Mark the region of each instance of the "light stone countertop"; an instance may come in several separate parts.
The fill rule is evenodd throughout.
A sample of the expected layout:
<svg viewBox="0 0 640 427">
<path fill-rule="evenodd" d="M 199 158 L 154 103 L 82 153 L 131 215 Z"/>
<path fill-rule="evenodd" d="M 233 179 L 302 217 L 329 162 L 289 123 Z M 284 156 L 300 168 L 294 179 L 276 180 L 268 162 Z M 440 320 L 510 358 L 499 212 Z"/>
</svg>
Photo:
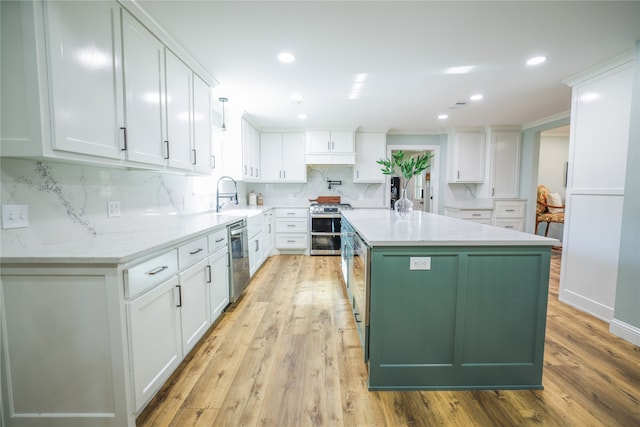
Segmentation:
<svg viewBox="0 0 640 427">
<path fill-rule="evenodd" d="M 226 211 L 220 214 L 211 212 L 155 219 L 157 227 L 149 226 L 147 230 L 139 231 L 111 232 L 88 237 L 81 240 L 74 240 L 62 243 L 22 246 L 8 246 L 3 241 L 0 262 L 4 264 L 46 263 L 67 264 L 119 264 L 128 262 L 148 253 L 177 246 L 190 239 L 201 235 L 205 235 L 246 217 L 246 213 Z M 150 217 L 149 221 L 154 223 L 154 218 Z"/>
<path fill-rule="evenodd" d="M 358 209 L 350 211 L 343 211 L 343 215 L 363 239 L 371 246 L 554 246 L 559 244 L 558 240 L 535 235 L 448 217 L 419 211 L 412 212 L 409 218 L 402 219 L 396 215 L 395 211 L 375 209 Z"/>
</svg>

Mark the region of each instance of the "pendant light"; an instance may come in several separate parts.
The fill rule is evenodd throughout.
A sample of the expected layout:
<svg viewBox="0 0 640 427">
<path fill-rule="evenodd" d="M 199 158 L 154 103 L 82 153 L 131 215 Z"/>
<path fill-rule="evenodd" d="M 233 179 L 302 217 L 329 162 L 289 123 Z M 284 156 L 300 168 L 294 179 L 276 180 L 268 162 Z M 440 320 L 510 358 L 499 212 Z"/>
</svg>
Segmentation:
<svg viewBox="0 0 640 427">
<path fill-rule="evenodd" d="M 217 100 L 222 103 L 222 120 L 221 131 L 225 132 L 226 131 L 225 118 L 225 110 L 224 105 L 228 100 L 229 99 L 225 97 L 221 97 Z"/>
</svg>

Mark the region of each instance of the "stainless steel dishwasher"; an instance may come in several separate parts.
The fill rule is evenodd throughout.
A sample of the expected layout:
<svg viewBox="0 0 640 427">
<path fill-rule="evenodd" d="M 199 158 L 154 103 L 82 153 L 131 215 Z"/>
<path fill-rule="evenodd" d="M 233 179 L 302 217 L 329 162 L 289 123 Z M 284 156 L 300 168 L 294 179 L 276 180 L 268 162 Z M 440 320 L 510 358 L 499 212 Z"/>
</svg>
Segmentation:
<svg viewBox="0 0 640 427">
<path fill-rule="evenodd" d="M 242 220 L 232 224 L 228 228 L 230 245 L 230 259 L 231 263 L 230 276 L 230 302 L 232 303 L 236 301 L 249 284 L 250 274 L 248 247 L 248 237 L 246 220 Z"/>
</svg>

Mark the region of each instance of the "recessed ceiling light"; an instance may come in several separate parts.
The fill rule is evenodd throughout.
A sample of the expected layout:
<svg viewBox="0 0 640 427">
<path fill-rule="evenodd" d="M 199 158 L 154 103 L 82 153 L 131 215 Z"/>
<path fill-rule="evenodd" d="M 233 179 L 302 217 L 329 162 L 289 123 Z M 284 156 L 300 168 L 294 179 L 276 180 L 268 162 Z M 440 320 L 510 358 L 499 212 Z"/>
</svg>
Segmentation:
<svg viewBox="0 0 640 427">
<path fill-rule="evenodd" d="M 298 119 L 303 120 L 307 119 L 307 114 L 303 113 L 298 114 Z"/>
<path fill-rule="evenodd" d="M 472 66 L 458 66 L 454 67 L 451 67 L 445 70 L 445 74 L 465 74 L 470 72 L 476 67 Z"/>
<path fill-rule="evenodd" d="M 280 62 L 287 63 L 291 63 L 295 62 L 295 56 L 291 53 L 287 52 L 283 52 L 278 55 L 278 59 Z"/>
<path fill-rule="evenodd" d="M 473 101 L 478 101 L 483 99 L 483 95 L 481 94 L 475 94 L 471 96 L 470 95 L 470 100 Z"/>
<path fill-rule="evenodd" d="M 304 99 L 304 97 L 299 93 L 293 93 L 290 98 L 293 103 L 300 104 Z"/>
<path fill-rule="evenodd" d="M 538 65 L 546 61 L 546 57 L 542 56 L 540 56 L 531 58 L 527 61 L 527 65 Z"/>
<path fill-rule="evenodd" d="M 439 120 L 446 120 L 448 117 L 448 115 L 446 114 L 440 114 L 438 117 Z"/>
</svg>

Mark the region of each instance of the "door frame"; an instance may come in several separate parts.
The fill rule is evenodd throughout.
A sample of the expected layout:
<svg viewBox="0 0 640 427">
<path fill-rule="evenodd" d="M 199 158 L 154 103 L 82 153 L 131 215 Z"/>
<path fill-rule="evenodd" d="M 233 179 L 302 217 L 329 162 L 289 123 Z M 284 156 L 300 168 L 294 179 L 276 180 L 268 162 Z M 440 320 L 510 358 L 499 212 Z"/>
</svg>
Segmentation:
<svg viewBox="0 0 640 427">
<path fill-rule="evenodd" d="M 401 150 L 408 151 L 429 151 L 434 155 L 431 162 L 431 177 L 432 203 L 430 203 L 430 213 L 438 214 L 439 206 L 439 195 L 440 175 L 439 171 L 440 163 L 440 146 L 423 144 L 415 145 L 402 144 L 400 145 L 387 145 L 387 158 L 391 158 L 392 151 L 397 151 Z M 385 206 L 389 206 L 390 196 L 390 176 L 386 175 L 385 183 L 384 200 Z"/>
</svg>

